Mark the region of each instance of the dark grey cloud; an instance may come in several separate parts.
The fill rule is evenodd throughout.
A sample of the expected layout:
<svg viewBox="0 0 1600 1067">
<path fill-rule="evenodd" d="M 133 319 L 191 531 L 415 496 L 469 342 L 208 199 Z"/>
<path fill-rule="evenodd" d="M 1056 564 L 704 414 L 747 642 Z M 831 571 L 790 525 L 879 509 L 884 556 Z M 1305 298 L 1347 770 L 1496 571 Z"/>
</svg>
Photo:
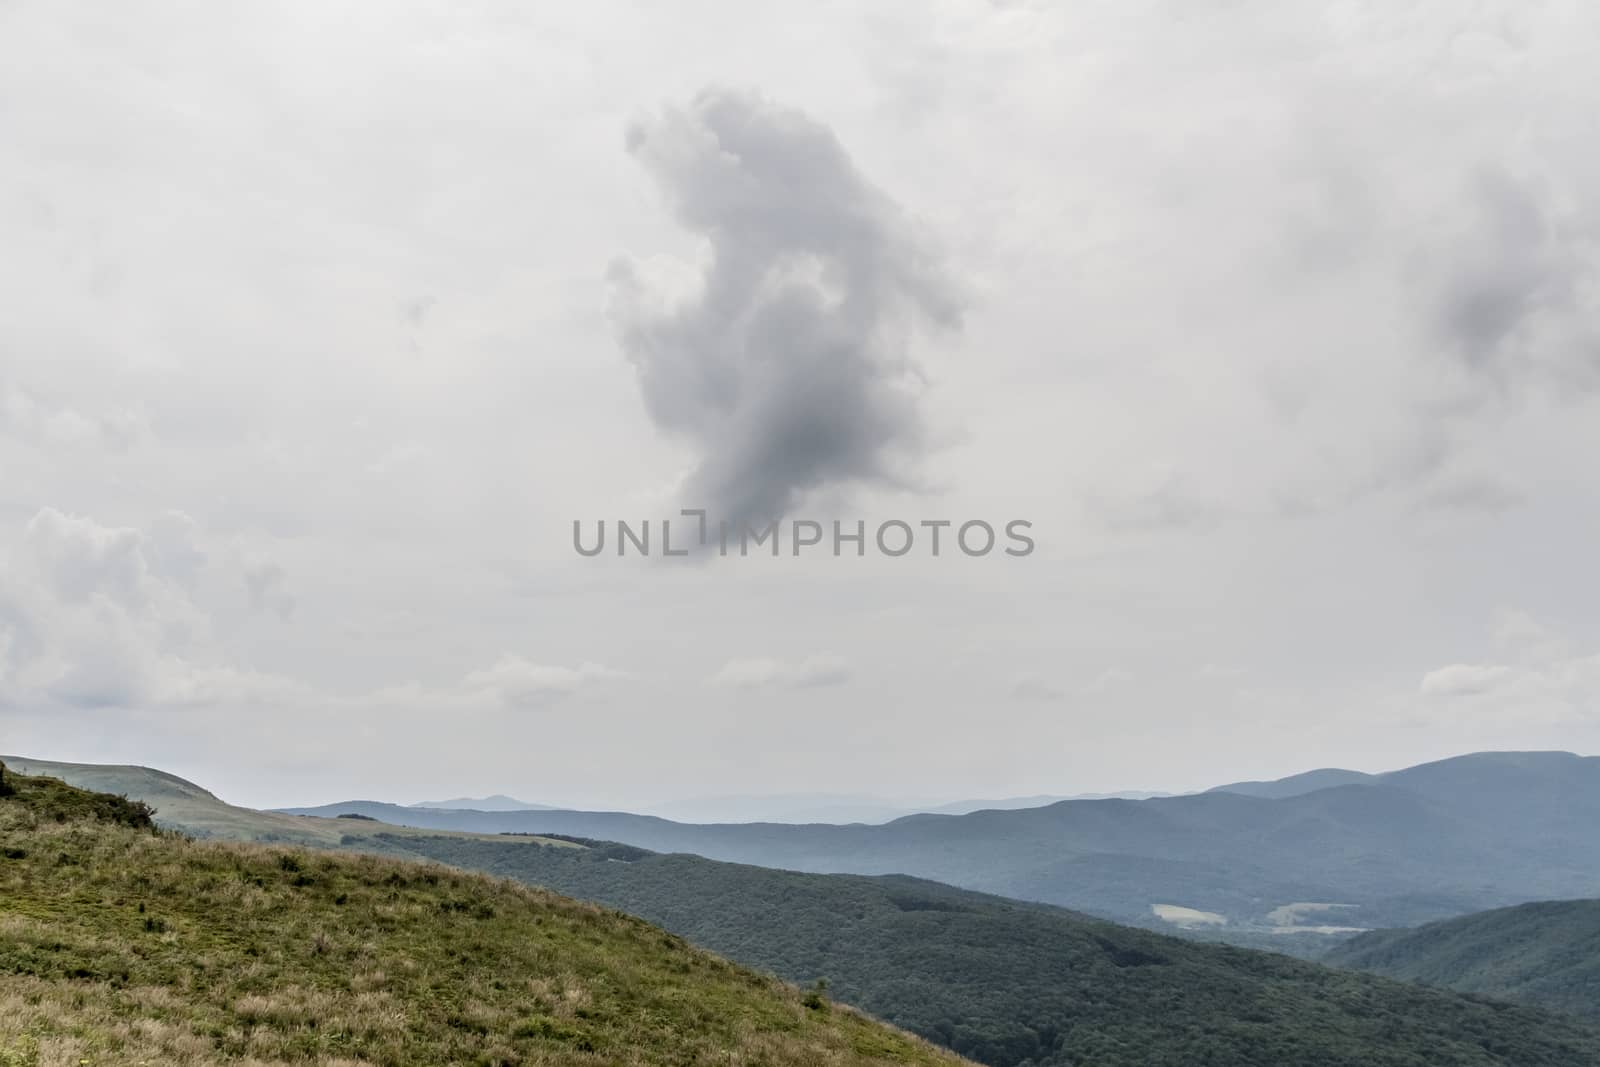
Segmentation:
<svg viewBox="0 0 1600 1067">
<path fill-rule="evenodd" d="M 1594 243 L 1583 227 L 1559 209 L 1554 192 L 1534 182 L 1517 178 L 1492 167 L 1475 174 L 1471 201 L 1476 210 L 1474 231 L 1462 246 L 1452 249 L 1438 308 L 1439 325 L 1446 341 L 1467 367 L 1505 388 L 1531 376 L 1554 379 L 1562 384 L 1600 385 L 1600 338 L 1588 324 L 1580 301 L 1594 264 L 1584 248 Z"/>
<path fill-rule="evenodd" d="M 701 452 L 682 501 L 734 522 L 768 520 L 788 512 L 808 490 L 860 482 L 905 483 L 926 443 L 917 403 L 918 373 L 908 348 L 916 326 L 949 329 L 959 325 L 963 305 L 943 266 L 897 204 L 863 177 L 831 130 L 805 115 L 749 93 L 708 89 L 683 109 L 671 109 L 628 130 L 627 148 L 661 186 L 678 221 L 709 243 L 710 255 L 694 295 L 668 307 L 630 262 L 614 264 L 615 319 L 622 345 L 636 366 L 647 410 L 660 427 L 694 442 Z"/>
</svg>

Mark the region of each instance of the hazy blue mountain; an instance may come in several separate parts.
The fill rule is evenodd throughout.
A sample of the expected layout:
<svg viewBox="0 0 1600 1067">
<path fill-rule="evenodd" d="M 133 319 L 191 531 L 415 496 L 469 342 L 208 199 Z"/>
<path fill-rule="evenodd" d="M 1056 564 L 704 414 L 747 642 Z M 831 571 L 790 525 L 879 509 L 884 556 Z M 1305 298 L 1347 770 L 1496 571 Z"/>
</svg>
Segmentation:
<svg viewBox="0 0 1600 1067">
<path fill-rule="evenodd" d="M 364 801 L 294 811 L 326 815 L 356 812 L 403 825 L 484 832 L 545 832 L 624 842 L 661 852 L 688 852 L 716 859 L 806 871 L 872 874 L 902 873 L 1022 899 L 1059 904 L 1126 921 L 1152 923 L 1156 907 L 1171 906 L 1221 918 L 1221 929 L 1259 931 L 1325 923 L 1282 909 L 1293 904 L 1340 905 L 1326 925 L 1361 928 L 1414 924 L 1528 900 L 1600 896 L 1600 760 L 1559 753 L 1482 753 L 1393 772 L 1372 780 L 1271 799 L 1225 791 L 1143 800 L 1076 800 L 1012 811 L 987 810 L 956 816 L 921 813 L 881 825 L 688 824 L 624 813 L 571 811 L 487 813 L 424 811 Z"/>
<path fill-rule="evenodd" d="M 1600 1023 L 1600 899 L 1530 903 L 1456 918 L 1409 929 L 1371 931 L 1341 945 L 1326 957 L 1328 963 L 1462 991 L 1503 997 L 1537 1005 Z"/>
<path fill-rule="evenodd" d="M 1071 799 L 1144 799 L 1172 794 L 1137 791 L 1112 793 L 979 798 L 923 803 L 897 801 L 866 794 L 805 793 L 710 796 L 650 805 L 646 813 L 679 822 L 720 823 L 766 822 L 799 824 L 820 823 L 843 825 L 856 823 L 881 824 L 915 814 L 965 814 L 981 810 L 1009 810 L 1043 806 Z"/>
<path fill-rule="evenodd" d="M 1214 787 L 1210 792 L 1226 792 L 1258 797 L 1278 799 L 1300 795 L 1322 789 L 1345 785 L 1371 784 L 1380 780 L 1381 776 L 1350 770 L 1334 768 L 1325 768 L 1306 772 L 1271 781 L 1245 781 Z"/>
<path fill-rule="evenodd" d="M 919 812 L 908 812 L 904 814 L 928 813 L 933 814 L 965 814 L 985 810 L 1013 810 L 1046 806 L 1068 800 L 1102 800 L 1111 799 L 1140 800 L 1175 795 L 1167 792 L 1131 791 L 1058 795 L 1046 794 L 999 798 L 984 798 L 970 799 L 926 807 Z"/>
<path fill-rule="evenodd" d="M 913 809 L 886 798 L 867 794 L 819 793 L 807 793 L 710 795 L 650 805 L 649 814 L 682 822 L 751 822 L 848 824 L 853 823 L 884 823 L 903 816 Z"/>
</svg>

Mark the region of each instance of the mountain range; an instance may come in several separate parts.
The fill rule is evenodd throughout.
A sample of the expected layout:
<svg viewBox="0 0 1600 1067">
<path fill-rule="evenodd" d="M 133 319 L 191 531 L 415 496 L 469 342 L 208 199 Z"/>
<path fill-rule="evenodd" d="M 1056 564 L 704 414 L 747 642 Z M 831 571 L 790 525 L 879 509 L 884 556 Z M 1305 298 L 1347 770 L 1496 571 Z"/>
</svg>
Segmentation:
<svg viewBox="0 0 1600 1067">
<path fill-rule="evenodd" d="M 1034 808 L 907 816 L 882 825 L 691 824 L 620 812 L 488 812 L 423 810 L 370 801 L 285 809 L 285 813 L 330 816 L 356 813 L 405 827 L 485 833 L 551 833 L 627 843 L 659 852 L 686 852 L 721 860 L 811 872 L 912 875 L 1018 899 L 1057 904 L 1125 922 L 1205 925 L 1215 935 L 1243 938 L 1409 925 L 1525 901 L 1600 896 L 1600 759 L 1557 752 L 1471 754 L 1379 775 L 1323 770 L 1273 783 L 1242 783 L 1202 793 L 1140 800 L 1070 800 Z"/>
<path fill-rule="evenodd" d="M 915 814 L 964 814 L 980 810 L 1009 810 L 1041 806 L 1071 799 L 1143 799 L 1170 794 L 1139 791 L 1109 793 L 1021 796 L 910 803 L 864 794 L 803 793 L 797 794 L 759 794 L 708 796 L 651 805 L 644 813 L 682 822 L 749 822 L 849 824 L 854 823 L 881 824 Z"/>
</svg>

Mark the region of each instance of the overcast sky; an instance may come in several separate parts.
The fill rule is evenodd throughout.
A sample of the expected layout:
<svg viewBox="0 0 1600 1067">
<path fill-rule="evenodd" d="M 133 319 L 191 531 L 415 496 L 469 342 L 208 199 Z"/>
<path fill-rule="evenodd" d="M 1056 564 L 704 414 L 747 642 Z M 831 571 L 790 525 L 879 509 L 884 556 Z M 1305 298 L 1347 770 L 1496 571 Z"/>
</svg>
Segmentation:
<svg viewBox="0 0 1600 1067">
<path fill-rule="evenodd" d="M 108 3 L 10 0 L 0 13 L 0 750 L 42 758 L 159 765 L 249 805 L 504 792 L 539 802 L 619 808 L 711 793 L 834 791 L 925 798 L 1194 787 L 1333 764 L 1377 770 L 1487 747 L 1600 751 L 1600 145 L 1595 4 L 1551 2 L 885 3 Z M 668 559 L 577 555 L 571 523 L 670 517 L 686 506 L 755 520 L 1032 522 L 1030 556 L 940 554 Z"/>
</svg>

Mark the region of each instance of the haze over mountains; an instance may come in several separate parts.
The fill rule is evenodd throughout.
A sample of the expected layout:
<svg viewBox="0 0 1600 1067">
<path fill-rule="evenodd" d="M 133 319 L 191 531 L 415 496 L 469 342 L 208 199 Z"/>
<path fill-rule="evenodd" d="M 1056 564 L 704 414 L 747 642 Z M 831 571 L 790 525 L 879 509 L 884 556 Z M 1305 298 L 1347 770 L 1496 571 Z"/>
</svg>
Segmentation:
<svg viewBox="0 0 1600 1067">
<path fill-rule="evenodd" d="M 531 810 L 550 810 L 550 806 L 526 802 L 500 793 L 484 797 L 465 797 L 436 801 L 425 801 L 408 805 L 415 808 L 430 808 L 450 810 L 506 811 Z"/>
<path fill-rule="evenodd" d="M 1322 770 L 1272 783 L 1242 783 L 1199 794 L 1139 800 L 1070 800 L 1036 808 L 951 815 L 916 814 L 881 825 L 690 824 L 618 812 L 510 812 L 432 811 L 361 801 L 285 811 L 316 815 L 362 814 L 398 825 L 479 832 L 544 832 L 623 842 L 662 852 L 690 852 L 710 858 L 804 871 L 912 875 L 1016 898 L 1064 905 L 1124 921 L 1150 923 L 1161 906 L 1187 909 L 1225 930 L 1256 934 L 1314 925 L 1360 928 L 1407 925 L 1530 900 L 1600 895 L 1600 759 L 1558 752 L 1473 754 L 1377 775 Z M 1333 920 L 1308 919 L 1314 909 L 1283 910 L 1295 904 L 1337 905 Z"/>
<path fill-rule="evenodd" d="M 1354 931 L 1416 924 L 1529 901 L 1600 897 L 1600 843 L 1592 829 L 1600 815 L 1598 761 L 1565 753 L 1480 753 L 1303 792 L 1330 772 L 1151 800 L 1073 800 L 1031 809 L 906 817 L 881 825 L 689 824 L 627 813 L 542 810 L 487 812 L 352 802 L 305 810 L 329 819 L 233 808 L 184 780 L 134 768 L 103 768 L 14 760 L 21 769 L 64 775 L 99 789 L 155 791 L 152 802 L 199 833 L 316 843 L 348 836 L 433 831 L 557 834 L 798 871 L 910 875 L 1018 899 L 1051 903 L 1125 922 L 1312 956 Z M 1287 793 L 1277 798 L 1232 792 L 1245 788 Z M 331 817 L 350 813 L 382 821 L 376 824 Z"/>
<path fill-rule="evenodd" d="M 1170 794 L 1144 791 L 1124 791 L 1112 793 L 1025 796 L 922 802 L 896 801 L 868 794 L 807 793 L 766 795 L 758 794 L 701 797 L 652 805 L 641 812 L 676 821 L 724 823 L 773 822 L 780 823 L 881 824 L 915 814 L 965 814 L 980 810 L 1010 810 L 1041 806 L 1071 799 L 1142 799 Z"/>
</svg>

